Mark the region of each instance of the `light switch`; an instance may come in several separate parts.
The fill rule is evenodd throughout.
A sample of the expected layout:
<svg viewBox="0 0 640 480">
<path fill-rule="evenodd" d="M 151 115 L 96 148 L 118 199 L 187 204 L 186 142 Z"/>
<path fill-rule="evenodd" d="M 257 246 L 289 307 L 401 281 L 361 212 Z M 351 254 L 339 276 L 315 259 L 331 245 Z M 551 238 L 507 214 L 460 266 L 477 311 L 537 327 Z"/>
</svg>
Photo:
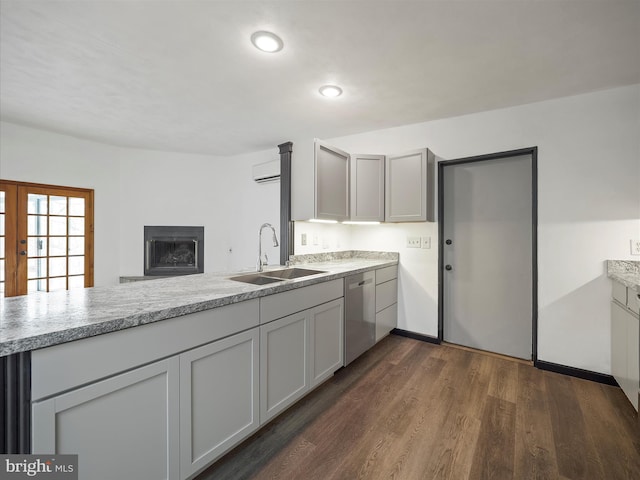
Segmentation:
<svg viewBox="0 0 640 480">
<path fill-rule="evenodd" d="M 303 246 L 307 245 L 307 235 L 306 233 L 302 233 L 301 236 L 301 245 Z"/>
<path fill-rule="evenodd" d="M 406 236 L 406 247 L 409 248 L 420 248 L 421 246 L 421 237 Z"/>
</svg>

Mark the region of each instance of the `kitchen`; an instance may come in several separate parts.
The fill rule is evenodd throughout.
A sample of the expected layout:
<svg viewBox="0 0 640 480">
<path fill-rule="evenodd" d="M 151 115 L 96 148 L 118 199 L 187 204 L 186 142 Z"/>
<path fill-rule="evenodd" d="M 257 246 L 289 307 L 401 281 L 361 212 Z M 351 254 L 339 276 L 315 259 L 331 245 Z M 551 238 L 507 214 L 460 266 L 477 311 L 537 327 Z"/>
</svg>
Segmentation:
<svg viewBox="0 0 640 480">
<path fill-rule="evenodd" d="M 214 154 L 177 152 L 161 143 L 145 148 L 92 140 L 90 136 L 70 135 L 70 128 L 58 125 L 62 133 L 27 125 L 5 105 L 4 92 L 12 92 L 3 77 L 3 121 L 0 127 L 0 177 L 11 180 L 91 188 L 95 189 L 95 286 L 116 285 L 120 276 L 142 275 L 141 246 L 143 225 L 205 225 L 205 272 L 222 271 L 233 272 L 251 268 L 255 260 L 257 230 L 267 220 L 279 230 L 279 184 L 255 184 L 250 173 L 253 165 L 277 159 L 277 144 L 291 140 L 295 151 L 316 136 L 348 152 L 388 154 L 427 147 L 445 160 L 534 146 L 538 146 L 538 358 L 548 362 L 607 375 L 611 373 L 610 310 L 611 283 L 604 268 L 606 259 L 638 259 L 630 255 L 629 240 L 639 238 L 640 169 L 638 165 L 639 95 L 637 57 L 620 55 L 615 67 L 623 71 L 617 80 L 571 89 L 557 79 L 557 89 L 538 99 L 520 92 L 518 99 L 503 105 L 474 105 L 475 109 L 423 121 L 411 118 L 388 126 L 367 124 L 343 130 L 320 126 L 307 136 L 291 127 L 269 143 L 237 154 L 219 151 Z M 295 222 L 295 253 L 316 253 L 345 250 L 399 251 L 398 329 L 433 337 L 438 335 L 438 224 L 429 222 L 373 225 L 329 225 Z M 340 114 L 340 99 L 330 104 L 313 104 L 319 118 Z M 406 248 L 406 237 L 431 237 L 432 249 Z M 603 33 L 615 47 L 622 47 L 637 37 Z M 275 75 L 269 61 L 252 54 L 261 75 Z M 584 12 L 585 20 L 599 25 L 601 11 Z M 468 95 L 462 87 L 458 93 L 471 100 L 483 92 L 471 89 Z M 575 77 L 596 78 L 595 72 L 582 70 Z M 264 244 L 270 259 L 278 259 L 278 252 Z M 131 130 L 152 128 L 141 123 L 129 126 Z M 575 62 L 570 68 L 586 68 L 587 61 Z M 563 78 L 558 67 L 547 71 Z M 555 11 L 554 23 L 562 21 L 561 13 Z M 56 106 L 74 118 L 60 102 Z M 522 77 L 515 78 L 513 85 L 522 85 Z M 307 245 L 302 245 L 302 234 L 307 236 Z M 622 25 L 612 20 L 611 29 Z M 576 58 L 582 50 L 574 45 Z M 257 126 L 254 137 L 262 138 Z M 9 44 L 3 36 L 3 50 Z M 345 85 L 345 101 L 350 93 Z M 159 197 L 158 191 L 171 192 Z"/>
</svg>

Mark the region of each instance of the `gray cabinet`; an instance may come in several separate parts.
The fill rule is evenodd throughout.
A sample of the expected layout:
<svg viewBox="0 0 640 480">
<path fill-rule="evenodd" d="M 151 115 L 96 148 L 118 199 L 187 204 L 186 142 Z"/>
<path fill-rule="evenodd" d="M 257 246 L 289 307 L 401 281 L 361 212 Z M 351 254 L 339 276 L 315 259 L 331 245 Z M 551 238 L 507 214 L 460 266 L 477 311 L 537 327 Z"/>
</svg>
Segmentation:
<svg viewBox="0 0 640 480">
<path fill-rule="evenodd" d="M 640 386 L 640 315 L 638 311 L 638 295 L 634 290 L 614 281 L 613 286 L 613 300 L 611 304 L 611 368 L 612 374 L 637 411 L 639 406 Z"/>
<path fill-rule="evenodd" d="M 259 427 L 259 329 L 255 328 L 186 352 L 180 355 L 180 460 L 181 478 L 186 478 L 201 470 L 254 431 Z"/>
<path fill-rule="evenodd" d="M 260 420 L 263 424 L 285 409 L 308 391 L 310 385 L 308 361 L 309 357 L 309 320 L 308 311 L 303 311 L 271 322 L 260 327 Z"/>
<path fill-rule="evenodd" d="M 391 266 L 376 270 L 376 322 L 375 337 L 376 343 L 390 333 L 397 325 L 397 266 Z"/>
<path fill-rule="evenodd" d="M 376 221 L 383 222 L 385 218 L 384 204 L 385 198 L 385 155 L 375 155 L 351 154 L 350 209 L 350 221 Z"/>
<path fill-rule="evenodd" d="M 314 145 L 315 153 L 315 213 L 314 218 L 318 219 L 342 221 L 348 220 L 350 216 L 349 200 L 349 184 L 350 158 L 348 153 L 317 140 Z"/>
<path fill-rule="evenodd" d="M 343 298 L 337 299 L 265 324 L 260 327 L 260 421 L 264 424 L 311 390 L 333 375 L 343 364 L 344 332 L 343 312 L 344 308 Z"/>
<path fill-rule="evenodd" d="M 435 198 L 434 194 L 435 182 L 435 155 L 427 149 L 420 149 L 402 154 L 387 155 L 386 160 L 385 185 L 385 222 L 406 222 L 435 221 Z"/>
<path fill-rule="evenodd" d="M 178 358 L 173 357 L 116 376 L 33 404 L 32 410 L 33 428 L 33 453 L 78 454 L 79 470 L 86 478 L 110 480 L 116 478 L 155 479 L 175 479 L 179 477 L 179 433 Z"/>
<path fill-rule="evenodd" d="M 309 351 L 310 387 L 313 388 L 332 376 L 343 364 L 344 344 L 344 322 L 343 318 L 344 302 L 342 298 L 313 308 L 309 313 L 310 347 Z"/>
</svg>

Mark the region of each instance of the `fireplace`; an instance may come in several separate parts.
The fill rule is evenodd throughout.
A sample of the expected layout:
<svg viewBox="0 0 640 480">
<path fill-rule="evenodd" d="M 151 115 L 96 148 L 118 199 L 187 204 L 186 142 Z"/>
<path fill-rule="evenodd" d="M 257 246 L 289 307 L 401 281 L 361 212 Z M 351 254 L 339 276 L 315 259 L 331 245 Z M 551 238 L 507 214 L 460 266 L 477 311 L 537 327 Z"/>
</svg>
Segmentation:
<svg viewBox="0 0 640 480">
<path fill-rule="evenodd" d="M 144 276 L 163 276 L 184 275 L 204 272 L 204 227 L 194 226 L 144 226 Z"/>
</svg>

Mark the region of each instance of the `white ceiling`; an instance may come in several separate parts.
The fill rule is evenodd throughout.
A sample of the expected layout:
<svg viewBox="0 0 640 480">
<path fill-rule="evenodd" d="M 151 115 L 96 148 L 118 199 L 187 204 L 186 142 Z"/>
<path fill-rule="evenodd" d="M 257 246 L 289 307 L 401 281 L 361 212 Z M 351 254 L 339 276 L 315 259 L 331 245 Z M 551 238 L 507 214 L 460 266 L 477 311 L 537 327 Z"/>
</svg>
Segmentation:
<svg viewBox="0 0 640 480">
<path fill-rule="evenodd" d="M 0 1 L 0 113 L 1 119 L 122 146 L 224 155 L 267 149 L 294 138 L 313 137 L 327 138 L 526 103 L 640 82 L 640 1 L 519 0 L 503 1 L 273 1 L 269 2 L 229 1 L 156 0 Z M 283 38 L 286 47 L 275 55 L 254 50 L 248 38 L 256 30 L 272 30 Z M 345 90 L 338 100 L 319 97 L 318 86 L 334 82 Z"/>
</svg>

